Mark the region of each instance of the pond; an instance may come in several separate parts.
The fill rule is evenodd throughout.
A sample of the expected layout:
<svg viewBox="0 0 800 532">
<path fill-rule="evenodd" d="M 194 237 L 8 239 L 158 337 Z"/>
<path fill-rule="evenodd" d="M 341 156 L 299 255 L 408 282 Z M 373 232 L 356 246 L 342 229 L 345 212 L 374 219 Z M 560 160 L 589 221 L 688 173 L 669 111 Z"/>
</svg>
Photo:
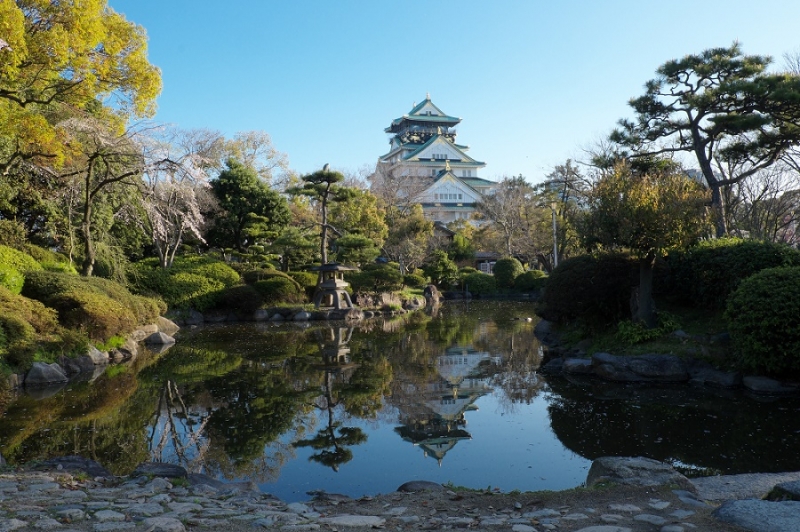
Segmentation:
<svg viewBox="0 0 800 532">
<path fill-rule="evenodd" d="M 213 325 L 182 330 L 177 336 L 178 344 L 162 353 L 146 353 L 127 366 L 111 366 L 91 383 L 72 383 L 65 388 L 21 395 L 0 409 L 0 453 L 12 464 L 71 454 L 93 458 L 116 474 L 129 474 L 140 461 L 165 461 L 226 480 L 250 479 L 286 502 L 308 500 L 307 491 L 320 490 L 354 496 L 390 492 L 409 479 L 507 491 L 572 488 L 584 482 L 591 460 L 604 455 L 645 456 L 671 463 L 688 474 L 800 471 L 800 401 L 794 398 L 769 399 L 748 396 L 740 392 L 679 387 L 639 387 L 544 376 L 537 372 L 543 350 L 534 336 L 533 304 L 509 302 L 446 303 L 434 314 L 418 312 L 390 319 L 374 319 L 355 325 L 316 323 Z"/>
</svg>

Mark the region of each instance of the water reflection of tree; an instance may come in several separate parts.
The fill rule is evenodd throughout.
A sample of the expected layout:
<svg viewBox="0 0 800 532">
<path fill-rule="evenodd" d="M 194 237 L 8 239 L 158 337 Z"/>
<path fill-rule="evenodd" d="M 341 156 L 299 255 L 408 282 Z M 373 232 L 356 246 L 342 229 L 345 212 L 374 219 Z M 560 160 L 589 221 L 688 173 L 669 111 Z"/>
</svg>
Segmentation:
<svg viewBox="0 0 800 532">
<path fill-rule="evenodd" d="M 361 351 L 351 356 L 349 343 L 352 337 L 353 329 L 349 327 L 328 327 L 315 331 L 322 363 L 315 366 L 322 371 L 320 386 L 321 393 L 311 405 L 327 415 L 327 423 L 314 437 L 299 440 L 294 443 L 294 447 L 309 447 L 317 451 L 308 458 L 338 471 L 339 466 L 351 460 L 353 456 L 350 447 L 366 442 L 367 436 L 360 428 L 344 425 L 343 421 L 335 419 L 337 406 L 349 416 L 373 419 L 382 407 L 382 401 L 391 381 L 392 367 L 384 357 Z"/>
<path fill-rule="evenodd" d="M 548 409 L 553 431 L 565 447 L 590 460 L 602 456 L 644 456 L 713 473 L 774 472 L 799 470 L 800 464 L 796 451 L 800 446 L 800 424 L 796 415 L 798 404 L 796 399 L 782 399 L 774 404 L 774 408 L 765 408 L 764 404 L 732 391 L 667 387 L 638 387 L 593 380 L 571 382 L 561 378 L 550 378 L 548 383 L 552 391 L 551 402 Z"/>
</svg>

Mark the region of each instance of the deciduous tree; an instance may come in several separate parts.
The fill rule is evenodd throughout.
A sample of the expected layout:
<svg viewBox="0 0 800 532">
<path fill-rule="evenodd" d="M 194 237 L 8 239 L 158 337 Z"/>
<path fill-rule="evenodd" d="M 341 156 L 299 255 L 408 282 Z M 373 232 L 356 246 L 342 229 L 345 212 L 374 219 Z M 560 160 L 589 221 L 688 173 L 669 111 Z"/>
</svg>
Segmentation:
<svg viewBox="0 0 800 532">
<path fill-rule="evenodd" d="M 589 207 L 582 229 L 582 235 L 588 248 L 628 249 L 638 257 L 640 264 L 640 274 L 636 313 L 634 318 L 651 327 L 655 325 L 655 317 L 652 301 L 653 266 L 656 258 L 672 248 L 687 246 L 701 235 L 705 227 L 703 215 L 707 196 L 700 184 L 679 173 L 659 174 L 639 174 L 632 172 L 628 166 L 618 165 L 614 172 L 602 177 L 596 184 L 590 196 Z"/>
</svg>

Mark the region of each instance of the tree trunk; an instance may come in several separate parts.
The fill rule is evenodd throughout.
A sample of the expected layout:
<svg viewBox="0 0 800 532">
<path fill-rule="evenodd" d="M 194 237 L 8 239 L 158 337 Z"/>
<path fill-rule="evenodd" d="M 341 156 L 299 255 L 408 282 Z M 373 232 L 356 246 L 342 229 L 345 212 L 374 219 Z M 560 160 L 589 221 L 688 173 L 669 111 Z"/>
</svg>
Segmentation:
<svg viewBox="0 0 800 532">
<path fill-rule="evenodd" d="M 638 298 L 638 307 L 633 321 L 641 322 L 649 328 L 655 328 L 657 323 L 654 305 L 652 296 L 653 274 L 655 259 L 655 255 L 651 253 L 640 260 Z"/>
<path fill-rule="evenodd" d="M 712 196 L 711 202 L 712 216 L 714 221 L 716 238 L 720 238 L 726 236 L 728 232 L 725 213 L 725 204 L 720 184 L 712 183 L 710 185 Z"/>
</svg>

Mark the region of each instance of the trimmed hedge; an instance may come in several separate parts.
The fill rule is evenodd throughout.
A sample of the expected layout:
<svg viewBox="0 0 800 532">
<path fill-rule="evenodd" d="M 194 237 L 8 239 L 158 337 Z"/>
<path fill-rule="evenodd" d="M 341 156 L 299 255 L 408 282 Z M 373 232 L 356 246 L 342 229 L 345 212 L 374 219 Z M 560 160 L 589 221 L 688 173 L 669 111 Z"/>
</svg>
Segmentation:
<svg viewBox="0 0 800 532">
<path fill-rule="evenodd" d="M 428 284 L 427 278 L 420 275 L 412 274 L 407 275 L 403 276 L 403 284 L 410 288 L 422 288 Z"/>
<path fill-rule="evenodd" d="M 115 335 L 124 335 L 130 332 L 138 325 L 154 322 L 165 308 L 156 300 L 131 294 L 126 288 L 110 280 L 94 277 L 83 277 L 57 272 L 39 271 L 28 273 L 22 291 L 23 296 L 39 301 L 58 312 L 59 322 L 64 326 L 84 331 L 92 340 L 104 341 Z"/>
<path fill-rule="evenodd" d="M 511 257 L 505 257 L 496 261 L 493 271 L 496 281 L 498 289 L 509 289 L 514 287 L 515 279 L 524 272 L 524 268 L 518 259 Z"/>
<path fill-rule="evenodd" d="M 762 270 L 769 268 L 787 266 L 800 266 L 800 251 L 791 248 L 787 245 L 734 238 L 722 238 L 702 242 L 683 253 L 671 256 L 668 261 L 672 271 L 671 289 L 684 300 L 693 305 L 710 309 L 724 309 L 729 295 L 735 290 L 741 281 Z"/>
<path fill-rule="evenodd" d="M 631 289 L 638 278 L 638 264 L 626 255 L 618 254 L 604 254 L 600 255 L 583 255 L 565 260 L 551 273 L 547 281 L 540 313 L 545 319 L 558 322 L 581 321 L 591 329 L 601 328 L 615 323 L 622 319 L 630 316 L 630 305 Z"/>
<path fill-rule="evenodd" d="M 265 303 L 269 304 L 286 302 L 291 303 L 296 303 L 303 302 L 305 294 L 303 290 L 296 281 L 287 277 L 275 276 L 271 278 L 258 281 L 256 281 L 252 286 L 260 295 Z"/>
<path fill-rule="evenodd" d="M 0 285 L 6 288 L 15 294 L 20 294 L 24 282 L 24 276 L 16 269 L 10 265 L 0 264 Z"/>
<path fill-rule="evenodd" d="M 170 308 L 179 309 L 193 309 L 201 311 L 217 306 L 218 300 L 225 289 L 239 284 L 241 280 L 239 274 L 225 263 L 211 258 L 203 257 L 178 257 L 168 269 L 161 268 L 156 259 L 146 259 L 131 265 L 130 277 L 136 293 L 160 296 Z"/>
<path fill-rule="evenodd" d="M 543 288 L 546 282 L 548 276 L 544 271 L 538 270 L 529 270 L 517 276 L 514 280 L 514 286 L 516 290 L 521 292 L 530 291 L 537 291 Z"/>
<path fill-rule="evenodd" d="M 766 373 L 780 377 L 788 373 L 793 377 L 800 374 L 800 267 L 782 267 L 763 270 L 742 281 L 728 299 L 725 317 L 738 362 L 742 369 Z"/>
<path fill-rule="evenodd" d="M 495 294 L 497 291 L 496 278 L 491 275 L 479 272 L 467 274 L 463 279 L 465 289 L 475 296 L 481 296 Z"/>
</svg>

